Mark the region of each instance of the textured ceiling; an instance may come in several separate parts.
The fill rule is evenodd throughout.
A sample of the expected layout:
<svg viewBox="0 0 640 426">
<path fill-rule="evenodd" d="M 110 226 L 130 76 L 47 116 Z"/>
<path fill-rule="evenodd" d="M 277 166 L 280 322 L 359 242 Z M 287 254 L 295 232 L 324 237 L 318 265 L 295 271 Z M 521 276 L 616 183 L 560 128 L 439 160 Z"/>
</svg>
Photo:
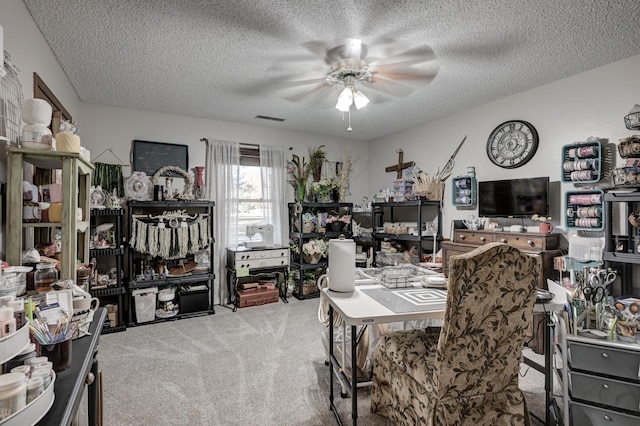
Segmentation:
<svg viewBox="0 0 640 426">
<path fill-rule="evenodd" d="M 369 140 L 640 53 L 640 2 L 636 0 L 484 0 L 480 2 L 445 0 L 417 1 L 392 1 L 173 0 L 23 0 L 81 99 L 87 102 L 365 140 Z M 361 89 L 372 101 L 366 108 L 351 113 L 353 131 L 348 133 L 341 113 L 333 108 L 339 92 L 318 86 L 316 79 L 322 79 L 331 69 L 324 61 L 326 48 L 339 45 L 345 38 L 359 39 L 368 46 L 367 61 L 411 71 L 435 73 L 433 80 L 377 80 L 374 66 L 374 82 Z M 286 119 L 282 123 L 256 119 L 256 114 Z"/>
</svg>

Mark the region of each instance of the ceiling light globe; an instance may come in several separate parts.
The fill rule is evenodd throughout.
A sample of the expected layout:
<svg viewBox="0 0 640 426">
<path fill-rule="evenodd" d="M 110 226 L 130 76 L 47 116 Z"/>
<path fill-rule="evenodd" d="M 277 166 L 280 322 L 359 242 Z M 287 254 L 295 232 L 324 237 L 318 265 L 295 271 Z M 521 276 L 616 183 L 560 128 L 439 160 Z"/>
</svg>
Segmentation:
<svg viewBox="0 0 640 426">
<path fill-rule="evenodd" d="M 369 102 L 369 100 L 363 93 L 359 91 L 355 91 L 353 95 L 353 100 L 355 104 L 355 105 L 358 110 L 365 107 Z"/>
</svg>

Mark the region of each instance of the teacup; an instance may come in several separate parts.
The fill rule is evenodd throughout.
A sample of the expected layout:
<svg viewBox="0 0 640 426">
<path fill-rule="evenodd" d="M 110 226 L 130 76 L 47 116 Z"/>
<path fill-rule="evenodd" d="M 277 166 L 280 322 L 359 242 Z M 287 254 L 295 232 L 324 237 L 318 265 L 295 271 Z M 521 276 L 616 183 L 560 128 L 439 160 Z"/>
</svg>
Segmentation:
<svg viewBox="0 0 640 426">
<path fill-rule="evenodd" d="M 100 304 L 99 299 L 94 297 L 93 298 L 83 297 L 75 297 L 73 300 L 73 307 L 74 311 L 83 310 L 90 310 L 88 309 L 94 310 L 98 308 Z"/>
</svg>

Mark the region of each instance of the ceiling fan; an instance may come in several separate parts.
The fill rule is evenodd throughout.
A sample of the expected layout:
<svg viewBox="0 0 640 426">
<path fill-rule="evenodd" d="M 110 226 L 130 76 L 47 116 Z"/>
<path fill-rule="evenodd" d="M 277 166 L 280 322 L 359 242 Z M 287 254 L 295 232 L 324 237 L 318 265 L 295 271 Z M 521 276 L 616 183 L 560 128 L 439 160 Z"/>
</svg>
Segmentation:
<svg viewBox="0 0 640 426">
<path fill-rule="evenodd" d="M 294 102 L 304 102 L 319 103 L 339 92 L 335 108 L 349 116 L 348 132 L 352 130 L 350 123 L 351 106 L 361 110 L 371 101 L 364 91 L 375 98 L 374 102 L 384 102 L 389 96 L 396 97 L 407 96 L 416 89 L 405 82 L 417 81 L 425 85 L 435 78 L 438 72 L 438 66 L 435 53 L 427 44 L 406 50 L 400 50 L 392 40 L 387 40 L 377 45 L 368 46 L 360 40 L 349 38 L 343 40 L 336 45 L 330 47 L 325 41 L 310 41 L 302 45 L 312 53 L 312 57 L 292 57 L 280 59 L 279 64 L 289 64 L 293 61 L 303 62 L 313 61 L 311 68 L 315 74 L 325 72 L 324 76 L 308 79 L 282 78 L 288 89 L 298 92 L 284 98 Z M 318 56 L 323 58 L 325 65 L 319 68 Z"/>
</svg>

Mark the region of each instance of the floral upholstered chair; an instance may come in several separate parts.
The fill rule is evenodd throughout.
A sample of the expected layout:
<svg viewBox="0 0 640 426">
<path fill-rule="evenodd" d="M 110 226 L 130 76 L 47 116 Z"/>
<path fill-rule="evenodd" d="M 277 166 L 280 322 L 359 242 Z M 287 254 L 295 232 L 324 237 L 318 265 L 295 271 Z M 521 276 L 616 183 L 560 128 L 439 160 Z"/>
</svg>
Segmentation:
<svg viewBox="0 0 640 426">
<path fill-rule="evenodd" d="M 401 424 L 422 425 L 530 425 L 530 419 L 525 398 L 518 385 L 518 371 L 527 327 L 531 323 L 541 265 L 539 256 L 526 254 L 513 247 L 500 243 L 490 243 L 468 253 L 451 257 L 447 301 L 442 328 L 398 331 L 382 336 L 374 361 L 371 401 L 371 411 Z"/>
</svg>

